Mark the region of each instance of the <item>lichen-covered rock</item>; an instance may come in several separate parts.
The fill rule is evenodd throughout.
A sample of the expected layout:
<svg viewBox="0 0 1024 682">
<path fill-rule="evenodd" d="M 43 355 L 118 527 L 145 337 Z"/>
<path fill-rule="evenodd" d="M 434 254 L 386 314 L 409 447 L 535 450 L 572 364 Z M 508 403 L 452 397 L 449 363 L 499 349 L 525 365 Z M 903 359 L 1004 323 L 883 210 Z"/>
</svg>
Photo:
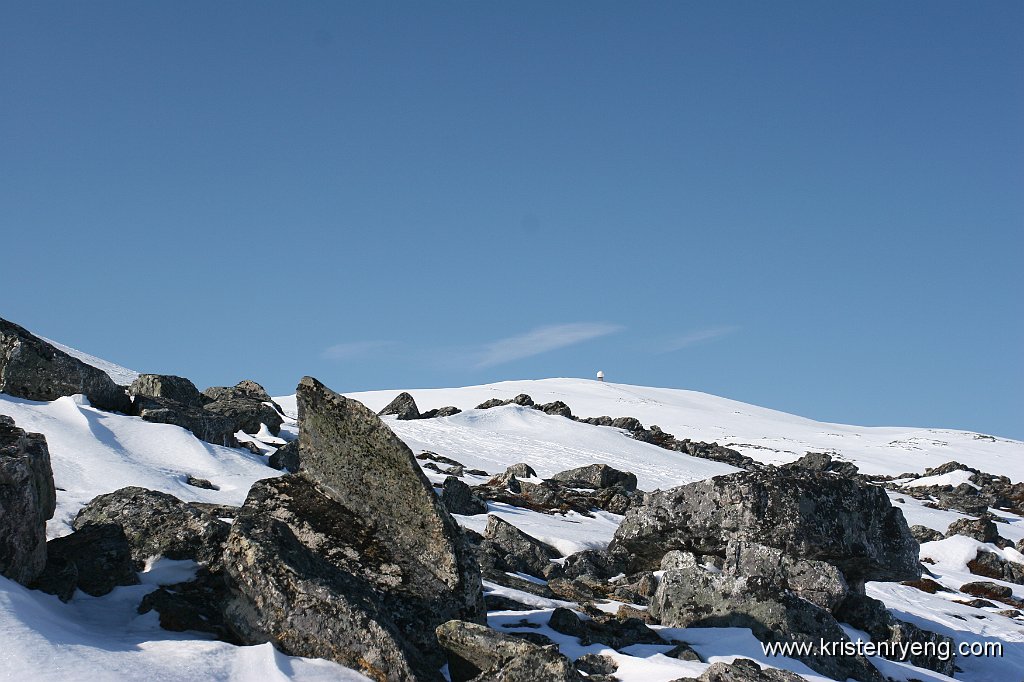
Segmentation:
<svg viewBox="0 0 1024 682">
<path fill-rule="evenodd" d="M 914 525 L 910 527 L 910 531 L 913 537 L 921 544 L 928 542 L 936 541 L 944 539 L 945 535 L 940 532 L 922 525 Z"/>
<path fill-rule="evenodd" d="M 447 653 L 449 672 L 452 682 L 564 682 L 580 682 L 584 679 L 567 658 L 559 653 L 557 646 L 540 646 L 520 638 L 477 624 L 454 620 L 440 625 L 436 632 L 437 640 Z"/>
<path fill-rule="evenodd" d="M 47 545 L 47 569 L 35 586 L 47 592 L 54 593 L 67 602 L 76 587 L 89 595 L 100 596 L 107 594 L 116 586 L 138 584 L 139 580 L 132 560 L 131 550 L 121 526 L 114 524 L 88 524 L 68 535 L 50 541 Z M 70 586 L 61 584 L 61 579 L 73 575 L 74 579 Z M 73 572 L 68 569 L 69 564 L 74 566 Z"/>
<path fill-rule="evenodd" d="M 808 452 L 796 461 L 783 466 L 786 468 L 801 468 L 816 471 L 832 473 L 840 476 L 852 478 L 859 473 L 858 467 L 852 463 L 839 460 L 834 460 L 830 454 L 818 452 Z"/>
<path fill-rule="evenodd" d="M 441 502 L 450 513 L 464 515 L 477 515 L 487 513 L 487 504 L 477 496 L 468 485 L 454 476 L 448 476 L 443 483 L 441 497 Z"/>
<path fill-rule="evenodd" d="M 697 565 L 665 571 L 650 607 L 651 615 L 665 625 L 676 627 L 728 627 L 749 628 L 755 637 L 763 642 L 806 642 L 812 645 L 812 653 L 796 657 L 815 671 L 838 680 L 845 680 L 850 677 L 863 682 L 880 682 L 883 678 L 868 660 L 861 656 L 838 657 L 819 650 L 819 642 L 845 642 L 850 640 L 829 612 L 778 588 L 774 581 L 759 577 L 736 577 L 709 571 Z"/>
<path fill-rule="evenodd" d="M 51 401 L 63 396 L 83 394 L 89 399 L 91 405 L 100 409 L 129 413 L 131 403 L 123 387 L 117 385 L 106 373 L 71 356 L 12 322 L 0 318 L 0 392 L 30 400 Z"/>
<path fill-rule="evenodd" d="M 299 445 L 298 440 L 293 440 L 278 448 L 275 452 L 270 455 L 268 462 L 269 466 L 275 469 L 288 471 L 294 473 L 300 470 L 301 464 Z"/>
<path fill-rule="evenodd" d="M 905 644 L 920 643 L 920 654 L 910 656 L 909 662 L 916 666 L 935 671 L 951 677 L 956 670 L 955 649 L 952 638 L 923 629 L 894 617 L 881 601 L 860 594 L 850 593 L 834 613 L 837 619 L 867 633 L 871 638 L 873 643 Z"/>
<path fill-rule="evenodd" d="M 0 414 L 0 574 L 19 582 L 28 585 L 42 573 L 46 563 L 46 521 L 54 516 L 56 496 L 48 448 L 45 437 L 41 434 L 29 433 L 18 427 L 10 417 Z"/>
<path fill-rule="evenodd" d="M 280 414 L 272 407 L 266 403 L 250 399 L 226 397 L 206 404 L 204 410 L 221 416 L 230 420 L 232 433 L 239 431 L 251 434 L 259 433 L 261 425 L 265 425 L 270 432 L 275 435 L 279 434 L 283 420 Z"/>
<path fill-rule="evenodd" d="M 114 524 L 121 527 L 131 549 L 131 555 L 138 568 L 150 557 L 161 556 L 176 560 L 189 559 L 206 564 L 217 559 L 228 536 L 229 525 L 212 514 L 201 510 L 169 494 L 137 487 L 128 487 L 94 498 L 78 514 L 72 524 L 77 531 L 90 524 Z"/>
<path fill-rule="evenodd" d="M 741 658 L 737 658 L 730 663 L 717 662 L 712 664 L 698 678 L 681 678 L 673 682 L 803 682 L 804 678 L 797 674 L 787 670 L 772 668 L 763 668 L 753 660 Z"/>
<path fill-rule="evenodd" d="M 798 469 L 789 471 L 768 468 L 732 474 L 645 495 L 643 504 L 633 506 L 616 532 L 610 550 L 634 556 L 634 570 L 655 568 L 664 554 L 672 548 L 723 556 L 729 540 L 745 540 L 780 549 L 789 556 L 828 562 L 840 568 L 849 583 L 855 587 L 869 580 L 891 581 L 916 579 L 920 574 L 918 542 L 913 538 L 900 510 L 893 507 L 883 489 L 853 480 Z"/>
<path fill-rule="evenodd" d="M 408 448 L 365 406 L 331 391 L 311 377 L 304 378 L 297 387 L 302 473 L 255 483 L 236 518 L 222 560 L 231 595 L 224 608 L 225 621 L 242 643 L 272 641 L 289 654 L 327 658 L 358 669 L 372 678 L 392 680 L 438 679 L 443 657 L 435 639 L 434 628 L 451 619 L 483 621 L 485 615 L 479 570 L 460 528 L 439 502 Z"/>
<path fill-rule="evenodd" d="M 789 557 L 780 550 L 751 542 L 733 541 L 727 545 L 723 571 L 735 576 L 764 578 L 776 584 L 780 592 L 787 590 L 823 609 L 831 611 L 842 602 L 849 590 L 848 586 L 841 572 L 834 566 L 825 562 Z"/>
<path fill-rule="evenodd" d="M 129 388 L 129 393 L 134 397 L 162 398 L 193 407 L 199 408 L 205 403 L 203 396 L 192 382 L 188 378 L 171 375 L 148 374 L 140 374 Z"/>
<path fill-rule="evenodd" d="M 378 413 L 381 416 L 395 415 L 400 420 L 415 420 L 421 417 L 419 410 L 413 397 L 408 392 L 402 392 Z"/>
<path fill-rule="evenodd" d="M 241 399 L 259 402 L 274 402 L 262 385 L 254 381 L 246 379 L 231 387 L 218 386 L 206 388 L 202 393 L 208 403 L 226 399 Z"/>
<path fill-rule="evenodd" d="M 975 558 L 968 563 L 968 570 L 973 574 L 1019 584 L 1024 584 L 1024 564 L 1008 561 L 994 552 L 979 549 Z"/>
<path fill-rule="evenodd" d="M 132 405 L 132 413 L 146 421 L 176 425 L 191 431 L 198 439 L 218 445 L 237 447 L 235 422 L 230 418 L 215 413 L 203 408 L 179 402 L 168 398 L 137 395 Z"/>
<path fill-rule="evenodd" d="M 960 535 L 972 538 L 984 543 L 992 543 L 1001 546 L 1012 544 L 1000 537 L 996 524 L 987 515 L 977 519 L 963 518 L 955 521 L 949 525 L 945 536 Z"/>
<path fill-rule="evenodd" d="M 497 516 L 490 515 L 485 529 L 484 540 L 481 544 L 481 563 L 498 570 L 525 573 L 539 577 L 545 577 L 555 570 L 551 561 L 560 557 L 560 553 L 552 547 L 529 535 Z"/>
<path fill-rule="evenodd" d="M 419 418 L 424 419 L 428 419 L 442 417 L 448 417 L 453 416 L 462 412 L 460 408 L 453 406 L 444 406 L 444 407 L 427 410 L 426 412 L 421 413 Z"/>
<path fill-rule="evenodd" d="M 636 490 L 637 480 L 635 474 L 618 470 L 604 464 L 593 464 L 557 473 L 550 478 L 559 481 L 571 486 L 582 488 L 603 489 L 617 485 L 628 491 Z"/>
</svg>

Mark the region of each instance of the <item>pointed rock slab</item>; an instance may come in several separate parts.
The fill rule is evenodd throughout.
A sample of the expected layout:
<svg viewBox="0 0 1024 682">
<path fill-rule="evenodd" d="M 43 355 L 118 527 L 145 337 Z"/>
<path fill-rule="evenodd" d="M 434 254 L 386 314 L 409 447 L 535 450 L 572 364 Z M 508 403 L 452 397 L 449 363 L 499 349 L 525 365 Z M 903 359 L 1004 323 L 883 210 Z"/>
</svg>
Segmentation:
<svg viewBox="0 0 1024 682">
<path fill-rule="evenodd" d="M 413 397 L 408 392 L 402 392 L 384 408 L 379 412 L 379 416 L 396 415 L 398 420 L 415 420 L 421 418 L 421 415 Z"/>
<path fill-rule="evenodd" d="M 232 596 L 225 610 L 227 622 L 244 643 L 273 642 L 290 654 L 327 658 L 359 669 L 375 680 L 436 680 L 444 658 L 433 630 L 451 618 L 483 622 L 485 615 L 479 569 L 460 528 L 441 504 L 415 462 L 412 452 L 366 406 L 335 393 L 308 376 L 297 386 L 302 473 L 256 483 L 232 527 L 223 560 Z"/>
</svg>

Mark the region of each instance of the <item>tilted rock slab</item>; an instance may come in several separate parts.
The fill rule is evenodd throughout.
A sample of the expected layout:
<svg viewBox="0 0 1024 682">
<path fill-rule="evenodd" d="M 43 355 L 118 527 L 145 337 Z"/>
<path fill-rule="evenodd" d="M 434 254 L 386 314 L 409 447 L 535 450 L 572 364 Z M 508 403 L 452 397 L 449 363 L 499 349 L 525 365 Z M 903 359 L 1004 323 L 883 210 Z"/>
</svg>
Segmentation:
<svg viewBox="0 0 1024 682">
<path fill-rule="evenodd" d="M 123 387 L 118 386 L 106 373 L 71 356 L 12 322 L 0 318 L 0 392 L 30 400 L 51 401 L 63 396 L 85 394 L 92 406 L 109 411 L 129 412 L 131 403 Z"/>
<path fill-rule="evenodd" d="M 479 569 L 462 532 L 448 512 L 444 510 L 407 446 L 369 409 L 330 390 L 308 376 L 297 386 L 302 473 L 256 483 L 234 522 L 222 561 L 231 594 L 224 609 L 227 623 L 244 643 L 272 642 L 289 654 L 331 659 L 359 670 L 375 680 L 437 680 L 444 657 L 434 633 L 438 625 L 453 619 L 483 622 L 485 615 Z"/>
<path fill-rule="evenodd" d="M 635 569 L 654 569 L 668 550 L 679 549 L 723 557 L 729 540 L 751 541 L 779 549 L 791 557 L 824 561 L 837 566 L 854 589 L 869 580 L 886 581 L 914 580 L 920 576 L 919 548 L 900 510 L 892 506 L 883 488 L 827 474 L 801 470 L 784 471 L 770 467 L 759 470 L 732 474 L 645 495 L 644 504 L 631 508 L 614 536 L 611 551 L 631 556 Z"/>
<path fill-rule="evenodd" d="M 27 432 L 17 427 L 10 417 L 0 414 L 0 574 L 27 585 L 42 573 L 47 560 L 46 533 L 46 522 L 55 512 L 56 496 L 48 448 L 44 435 Z"/>
</svg>

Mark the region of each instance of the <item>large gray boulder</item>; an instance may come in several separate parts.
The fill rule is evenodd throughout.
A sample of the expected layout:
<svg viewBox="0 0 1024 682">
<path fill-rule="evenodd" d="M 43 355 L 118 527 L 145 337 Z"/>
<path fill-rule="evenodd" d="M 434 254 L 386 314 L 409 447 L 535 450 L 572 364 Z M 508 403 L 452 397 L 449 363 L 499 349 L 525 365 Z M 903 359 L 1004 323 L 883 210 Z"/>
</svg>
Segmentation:
<svg viewBox="0 0 1024 682">
<path fill-rule="evenodd" d="M 722 557 L 730 540 L 750 541 L 779 549 L 791 557 L 824 561 L 837 566 L 856 590 L 867 580 L 888 581 L 914 580 L 920 576 L 919 547 L 899 509 L 892 507 L 884 489 L 832 475 L 799 469 L 788 471 L 770 468 L 732 474 L 645 495 L 643 504 L 631 508 L 614 536 L 611 551 L 630 557 L 635 569 L 655 568 L 668 550 L 679 549 Z"/>
<path fill-rule="evenodd" d="M 780 550 L 755 543 L 742 541 L 732 541 L 727 546 L 723 572 L 730 575 L 765 579 L 776 585 L 780 592 L 787 590 L 825 610 L 832 611 L 843 601 L 850 590 L 840 570 L 829 563 L 807 559 L 794 558 L 786 555 Z"/>
<path fill-rule="evenodd" d="M 231 387 L 216 386 L 205 389 L 202 393 L 208 402 L 212 402 L 225 399 L 242 399 L 260 402 L 273 402 L 271 397 L 261 384 L 251 380 L 246 379 Z"/>
<path fill-rule="evenodd" d="M 129 393 L 134 397 L 162 398 L 193 407 L 201 407 L 204 403 L 203 397 L 191 380 L 180 376 L 156 374 L 140 374 L 129 388 Z"/>
<path fill-rule="evenodd" d="M 753 660 L 741 658 L 737 658 L 730 663 L 717 662 L 712 664 L 698 678 L 680 678 L 674 682 L 803 682 L 805 678 L 791 671 L 773 668 L 763 668 Z"/>
<path fill-rule="evenodd" d="M 452 682 L 498 682 L 583 682 L 583 678 L 566 657 L 560 654 L 556 646 L 539 646 L 523 639 L 477 624 L 455 620 L 439 625 L 436 632 L 437 639 L 448 655 L 449 674 Z"/>
<path fill-rule="evenodd" d="M 28 585 L 42 573 L 46 563 L 46 521 L 54 516 L 56 496 L 46 438 L 40 434 L 28 433 L 17 427 L 12 418 L 0 414 L 0 574 L 19 582 Z"/>
<path fill-rule="evenodd" d="M 228 626 L 244 644 L 271 641 L 289 654 L 327 658 L 358 669 L 372 678 L 386 680 L 438 680 L 443 658 L 434 633 L 437 626 L 451 619 L 483 621 L 485 614 L 479 569 L 460 528 L 441 505 L 408 449 L 373 412 L 306 376 L 297 387 L 302 473 L 255 483 L 234 522 L 222 560 L 230 595 L 223 612 Z"/>
<path fill-rule="evenodd" d="M 235 448 L 238 444 L 235 434 L 237 430 L 235 420 L 200 407 L 186 404 L 167 398 L 136 395 L 132 407 L 132 413 L 149 422 L 176 425 L 190 431 L 198 438 L 207 442 Z"/>
<path fill-rule="evenodd" d="M 64 601 L 68 601 L 76 588 L 92 596 L 100 596 L 110 593 L 117 585 L 138 585 L 139 581 L 131 555 L 131 550 L 122 528 L 115 524 L 88 524 L 68 535 L 49 541 L 47 548 L 48 556 L 46 569 L 33 586 L 46 592 L 58 595 Z"/>
<path fill-rule="evenodd" d="M 412 420 L 419 419 L 421 415 L 413 397 L 408 392 L 402 392 L 378 413 L 381 416 L 395 415 L 400 420 Z"/>
<path fill-rule="evenodd" d="M 711 571 L 694 563 L 665 571 L 650 606 L 650 613 L 664 625 L 675 627 L 726 627 L 749 628 L 757 639 L 766 643 L 811 643 L 812 653 L 796 656 L 815 671 L 837 680 L 855 679 L 864 682 L 881 682 L 883 677 L 864 656 L 837 656 L 819 650 L 820 642 L 848 642 L 849 638 L 829 612 L 786 591 L 780 591 L 775 581 L 760 577 L 739 577 Z"/>
<path fill-rule="evenodd" d="M 131 404 L 124 388 L 117 385 L 105 372 L 69 355 L 10 321 L 0 318 L 0 392 L 30 400 L 51 401 L 63 396 L 84 394 L 93 406 L 105 410 L 129 413 Z"/>
<path fill-rule="evenodd" d="M 484 537 L 479 550 L 481 564 L 490 569 L 530 574 L 539 577 L 546 577 L 554 571 L 555 567 L 552 561 L 562 556 L 556 549 L 524 532 L 497 516 L 489 515 L 487 521 Z"/>
<path fill-rule="evenodd" d="M 75 529 L 80 530 L 90 525 L 113 524 L 123 529 L 133 559 L 139 568 L 149 558 L 159 556 L 177 560 L 190 559 L 202 563 L 211 563 L 219 557 L 231 526 L 211 513 L 204 511 L 169 494 L 137 487 L 128 487 L 96 497 L 80 510 L 73 523 Z"/>
<path fill-rule="evenodd" d="M 233 434 L 239 431 L 251 434 L 259 433 L 261 425 L 266 425 L 271 434 L 279 434 L 283 420 L 280 414 L 271 406 L 265 403 L 245 398 L 232 398 L 228 397 L 208 403 L 204 406 L 205 410 L 224 417 L 230 421 Z"/>
<path fill-rule="evenodd" d="M 550 478 L 571 486 L 582 488 L 602 489 L 617 485 L 628 491 L 636 491 L 637 481 L 635 474 L 618 470 L 605 464 L 594 464 L 557 473 Z"/>
</svg>

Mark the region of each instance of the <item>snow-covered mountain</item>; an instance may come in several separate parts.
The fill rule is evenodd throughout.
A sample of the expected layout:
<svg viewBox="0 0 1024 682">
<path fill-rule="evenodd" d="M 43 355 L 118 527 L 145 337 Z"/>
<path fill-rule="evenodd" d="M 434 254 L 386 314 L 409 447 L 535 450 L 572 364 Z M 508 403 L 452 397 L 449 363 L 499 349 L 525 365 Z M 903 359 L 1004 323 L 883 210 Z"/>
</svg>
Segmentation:
<svg viewBox="0 0 1024 682">
<path fill-rule="evenodd" d="M 738 470 L 729 464 L 691 456 L 634 439 L 623 429 L 586 424 L 515 404 L 483 410 L 474 408 L 485 401 L 529 394 L 536 403 L 565 402 L 578 417 L 632 417 L 682 438 L 717 443 L 763 463 L 786 464 L 813 450 L 856 465 L 862 473 L 884 475 L 917 474 L 954 460 L 1016 482 L 1024 480 L 1024 443 L 991 435 L 933 428 L 867 427 L 829 424 L 692 391 L 634 386 L 575 379 L 504 382 L 463 388 L 409 390 L 421 409 L 455 406 L 463 411 L 452 416 L 411 420 L 384 417 L 386 424 L 416 453 L 428 451 L 488 474 L 465 474 L 468 484 L 481 483 L 515 463 L 527 463 L 541 477 L 599 462 L 636 475 L 640 490 L 666 489 Z M 143 593 L 193 573 L 195 564 L 159 559 L 141 577 L 142 585 L 119 587 L 103 598 L 77 593 L 68 604 L 0 577 L 0 679 L 180 680 L 363 679 L 360 674 L 332 662 L 286 656 L 267 644 L 239 648 L 196 633 L 172 633 L 159 628 L 155 612 L 139 615 L 135 610 Z M 240 506 L 253 482 L 281 474 L 267 466 L 266 453 L 297 436 L 295 396 L 274 398 L 288 416 L 279 438 L 239 433 L 239 439 L 255 442 L 254 451 L 203 443 L 183 428 L 94 409 L 81 395 L 40 402 L 0 394 L 0 414 L 11 416 L 20 428 L 47 436 L 57 490 L 57 512 L 46 528 L 49 538 L 67 535 L 77 511 L 94 497 L 130 485 L 166 492 L 188 501 Z M 960 536 L 922 545 L 936 582 L 953 591 L 931 594 L 897 583 L 870 583 L 867 591 L 907 621 L 964 642 L 997 641 L 1003 645 L 1002 657 L 961 657 L 956 680 L 1018 680 L 1024 667 L 1024 619 L 965 604 L 956 589 L 977 577 L 966 568 L 981 542 Z M 536 607 L 535 612 L 491 612 L 490 626 L 525 629 L 547 634 L 571 660 L 585 653 L 606 653 L 619 665 L 615 676 L 624 681 L 658 682 L 699 675 L 713 662 L 748 656 L 767 666 L 787 668 L 813 680 L 828 680 L 795 659 L 766 656 L 749 629 L 688 628 L 676 634 L 690 644 L 704 662 L 678 660 L 664 656 L 667 646 L 637 645 L 620 652 L 599 644 L 585 645 L 546 626 L 552 609 L 567 602 L 539 597 L 504 586 L 484 584 L 491 594 L 503 594 Z M 492 501 L 487 510 L 565 554 L 606 547 L 623 517 L 609 512 L 552 514 Z M 892 490 L 888 494 L 909 522 L 945 533 L 950 523 L 968 516 Z M 945 675 L 873 657 L 878 670 L 895 679 L 944 680 Z M 138 373 L 63 347 L 66 352 L 106 372 L 119 383 L 130 382 Z M 1013 543 L 1024 540 L 1024 518 L 1000 512 L 999 535 Z M 348 394 L 376 412 L 388 404 L 402 389 Z M 908 485 L 972 484 L 956 472 L 932 481 L 908 481 Z M 455 517 L 463 526 L 483 533 L 488 515 Z M 1007 561 L 1024 562 L 1019 551 L 989 546 Z M 189 475 L 211 481 L 219 490 L 200 489 L 185 482 Z M 439 485 L 448 475 L 424 467 L 427 478 Z M 1024 600 L 1023 585 L 995 580 Z"/>
</svg>

